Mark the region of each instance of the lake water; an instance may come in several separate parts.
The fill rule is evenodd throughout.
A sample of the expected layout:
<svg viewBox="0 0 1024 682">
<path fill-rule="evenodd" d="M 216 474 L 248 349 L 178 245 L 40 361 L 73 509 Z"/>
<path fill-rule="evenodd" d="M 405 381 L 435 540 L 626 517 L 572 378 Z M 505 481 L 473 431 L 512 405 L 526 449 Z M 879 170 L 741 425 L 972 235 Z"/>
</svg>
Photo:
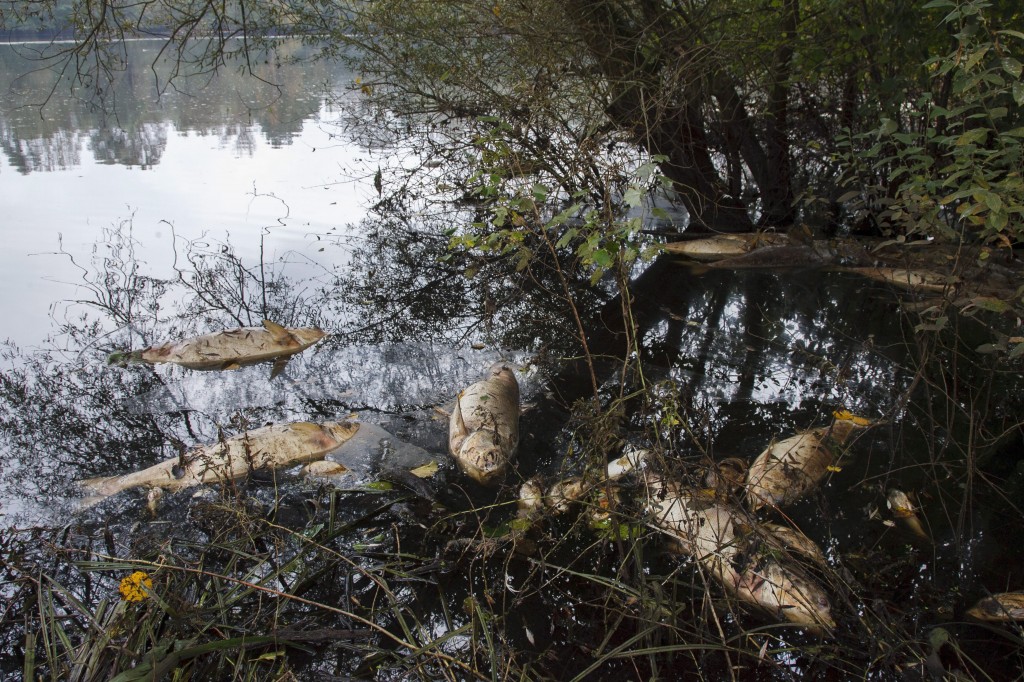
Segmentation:
<svg viewBox="0 0 1024 682">
<path fill-rule="evenodd" d="M 403 639 L 411 617 L 421 646 L 483 667 L 478 627 L 491 627 L 514 661 L 548 679 L 569 679 L 601 658 L 603 679 L 678 675 L 680 679 L 901 679 L 920 672 L 933 633 L 951 638 L 935 650 L 943 666 L 988 650 L 993 631 L 965 621 L 965 610 L 987 592 L 1023 588 L 1024 449 L 1020 436 L 1021 378 L 1013 366 L 972 351 L 990 338 L 972 320 L 953 318 L 943 334 L 922 333 L 903 305 L 915 296 L 844 273 L 805 270 L 702 271 L 662 257 L 637 275 L 630 312 L 639 332 L 643 377 L 599 361 L 596 373 L 617 441 L 601 442 L 594 422 L 569 408 L 590 392 L 589 377 L 577 371 L 578 340 L 554 270 L 542 260 L 525 276 L 499 260 L 448 252 L 448 235 L 464 206 L 421 215 L 402 206 L 376 211 L 373 175 L 392 160 L 350 142 L 345 111 L 353 75 L 338 67 L 261 65 L 269 87 L 230 73 L 156 96 L 145 62 L 154 47 L 133 42 L 134 65 L 118 82 L 105 113 L 56 88 L 48 76 L 23 59 L 27 46 L 0 46 L 0 189 L 4 328 L 0 393 L 0 501 L 6 524 L 45 525 L 11 553 L 3 597 L 25 607 L 0 628 L 0 671 L 21 672 L 22 625 L 33 622 L 38 575 L 59 576 L 65 589 L 88 608 L 115 595 L 122 569 L 147 560 L 162 587 L 185 575 L 179 588 L 191 595 L 196 581 L 174 566 L 239 573 L 245 581 L 273 576 L 282 596 L 294 588 L 302 603 L 252 593 L 207 621 L 221 628 L 352 628 L 335 610 L 341 604 Z M 635 542 L 598 535 L 571 515 L 540 523 L 530 539 L 543 553 L 487 543 L 512 519 L 520 482 L 537 475 L 551 481 L 582 469 L 581 455 L 619 453 L 623 440 L 654 447 L 692 484 L 715 459 L 754 457 L 771 442 L 828 423 L 841 407 L 879 421 L 828 474 L 822 485 L 784 513 L 825 549 L 829 566 L 813 569 L 827 584 L 839 626 L 832 639 L 809 638 L 729 600 L 647 526 Z M 143 491 L 127 490 L 83 512 L 75 479 L 137 471 L 197 445 L 269 423 L 346 418 L 351 413 L 440 463 L 427 496 L 322 486 L 286 472 L 221 486 L 221 493 L 169 492 L 151 514 Z M 474 487 L 447 457 L 447 418 L 454 396 L 498 359 L 517 365 L 525 404 L 515 470 L 500 490 Z M 208 374 L 167 366 L 108 367 L 107 352 L 254 321 L 263 316 L 326 328 L 333 334 L 272 378 L 266 365 Z M 407 647 L 384 642 L 373 659 L 362 649 L 318 645 L 287 659 L 313 679 L 353 674 L 397 679 L 423 672 Z M 622 347 L 620 300 L 583 274 L 569 284 L 596 355 L 614 358 Z M 908 534 L 885 503 L 892 487 L 915 494 L 928 538 Z M 1000 630 L 997 677 L 1022 659 L 1014 630 Z M 122 561 L 109 571 L 80 566 L 83 554 Z M 643 500 L 623 491 L 629 521 L 643 520 Z M 378 471 L 389 445 L 354 460 Z M 195 634 L 175 616 L 164 621 L 175 640 Z"/>
<path fill-rule="evenodd" d="M 130 68 L 119 77 L 106 113 L 89 104 L 29 58 L 38 45 L 0 45 L 0 208 L 0 229 L 5 247 L 0 253 L 0 318 L 5 321 L 0 335 L 22 345 L 38 344 L 53 330 L 51 315 L 66 316 L 66 301 L 84 297 L 77 284 L 80 273 L 68 260 L 88 265 L 96 244 L 105 240 L 103 231 L 130 219 L 145 271 L 155 277 L 173 277 L 174 255 L 183 253 L 185 242 L 228 243 L 246 260 L 262 258 L 272 262 L 289 253 L 292 273 L 300 277 L 312 268 L 308 260 L 324 259 L 324 238 L 337 235 L 361 218 L 374 192 L 372 180 L 377 164 L 367 150 L 359 148 L 345 136 L 341 110 L 353 78 L 342 66 L 262 65 L 258 72 L 267 84 L 228 69 L 210 82 L 203 78 L 182 79 L 176 89 L 159 94 L 150 67 L 159 45 L 142 41 L 129 44 Z M 336 263 L 342 255 L 336 252 L 327 255 Z"/>
</svg>

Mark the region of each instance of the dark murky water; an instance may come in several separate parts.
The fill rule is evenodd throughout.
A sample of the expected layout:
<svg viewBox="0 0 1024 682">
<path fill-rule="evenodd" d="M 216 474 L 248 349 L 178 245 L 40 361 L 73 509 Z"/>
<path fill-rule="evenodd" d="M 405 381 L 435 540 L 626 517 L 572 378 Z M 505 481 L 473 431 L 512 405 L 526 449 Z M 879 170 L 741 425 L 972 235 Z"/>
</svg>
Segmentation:
<svg viewBox="0 0 1024 682">
<path fill-rule="evenodd" d="M 356 529 L 337 538 L 339 548 L 372 563 L 375 549 L 399 546 L 445 568 L 402 584 L 399 597 L 435 637 L 471 624 L 466 598 L 487 599 L 503 619 L 506 647 L 536 661 L 537 674 L 565 680 L 588 669 L 597 653 L 629 642 L 631 623 L 657 623 L 657 613 L 617 620 L 598 582 L 573 579 L 573 571 L 613 578 L 634 566 L 694 623 L 709 624 L 690 568 L 647 541 L 647 557 L 626 556 L 563 519 L 544 530 L 550 553 L 492 561 L 450 557 L 447 541 L 507 522 L 512 500 L 515 484 L 539 472 L 550 476 L 577 468 L 584 424 L 569 409 L 587 390 L 568 358 L 577 354 L 566 309 L 541 286 L 495 270 L 465 281 L 460 264 L 439 265 L 444 226 L 372 216 L 355 229 L 299 200 L 307 183 L 326 195 L 319 208 L 363 196 L 359 190 L 335 194 L 333 165 L 357 157 L 354 149 L 309 151 L 310 137 L 334 130 L 308 125 L 326 109 L 307 89 L 271 103 L 234 111 L 239 92 L 162 102 L 175 116 L 146 123 L 147 107 L 131 103 L 119 116 L 137 122 L 116 137 L 101 119 L 72 123 L 69 111 L 38 123 L 23 110 L 4 110 L 3 201 L 22 191 L 27 199 L 12 205 L 18 220 L 62 220 L 45 206 L 43 181 L 100 183 L 138 208 L 134 224 L 76 236 L 79 244 L 97 240 L 95 259 L 85 252 L 53 277 L 80 281 L 74 306 L 48 288 L 46 303 L 29 296 L 18 304 L 68 311 L 51 330 L 11 333 L 21 344 L 36 345 L 53 332 L 53 342 L 38 350 L 7 346 L 2 378 L 3 502 L 9 524 L 67 526 L 64 542 L 90 544 L 105 531 L 116 557 L 150 556 L 175 536 L 184 544 L 217 535 L 191 490 L 167 496 L 157 517 L 147 514 L 143 492 L 125 492 L 85 513 L 75 512 L 76 479 L 139 469 L 176 453 L 174 444 L 213 443 L 220 434 L 273 422 L 332 419 L 352 414 L 437 457 L 442 469 L 430 484 L 445 512 L 405 498 L 372 522 L 356 523 L 390 494 L 361 490 L 339 493 L 289 475 L 245 482 L 241 494 L 279 524 L 308 529 L 329 504 Z M 756 614 L 724 617 L 730 646 L 749 646 L 742 633 L 761 626 L 771 637 L 764 665 L 749 664 L 745 678 L 842 679 L 843 674 L 891 679 L 922 674 L 899 646 L 927 651 L 928 634 L 941 625 L 958 644 L 943 659 L 978 657 L 990 643 L 997 659 L 985 664 L 997 680 L 1020 662 L 1019 631 L 965 624 L 963 611 L 987 592 L 1024 588 L 1024 449 L 1018 420 L 1024 397 L 1016 369 L 971 351 L 986 338 L 968 319 L 941 335 L 917 335 L 894 290 L 843 274 L 813 271 L 695 273 L 683 265 L 659 259 L 637 278 L 634 294 L 647 386 L 659 400 L 626 402 L 624 433 L 635 440 L 660 432 L 671 458 L 691 464 L 732 456 L 751 459 L 773 440 L 827 422 L 837 408 L 886 422 L 861 438 L 820 489 L 786 513 L 824 547 L 844 584 L 835 597 L 839 628 L 832 648 L 765 624 Z M 499 493 L 474 488 L 446 457 L 447 421 L 436 412 L 499 358 L 521 366 L 526 411 L 516 473 Z M 274 380 L 264 365 L 226 373 L 197 373 L 173 367 L 107 367 L 107 351 L 258 321 L 264 316 L 294 326 L 317 324 L 334 335 L 294 361 Z M 280 224 L 272 211 L 215 245 L 194 238 L 180 246 L 175 274 L 134 262 L 156 236 L 142 227 L 193 220 L 164 214 L 183 202 L 208 212 L 198 224 L 225 229 L 247 212 L 220 180 L 240 174 L 262 189 L 277 181 L 256 179 L 257 169 L 280 165 L 309 174 L 272 190 L 293 209 Z M 595 353 L 616 353 L 619 303 L 607 293 L 580 286 Z M 884 496 L 894 486 L 917 495 L 931 541 L 918 541 L 894 524 Z M 359 672 L 350 654 L 328 647 L 297 656 L 311 676 Z M 727 674 L 714 652 L 686 657 L 681 650 L 662 674 L 693 678 Z M 311 593 L 325 603 L 340 603 L 369 589 L 333 575 Z M 623 386 L 612 364 L 600 377 L 606 398 L 642 385 L 634 375 Z M 87 223 L 108 225 L 111 208 L 98 203 L 75 207 Z M 177 144 L 188 144 L 189 179 L 169 171 Z M 446 652 L 461 657 L 475 645 L 470 633 L 448 639 Z M 631 664 L 592 671 L 595 679 L 638 674 Z M 650 642 L 675 647 L 680 632 L 654 630 Z M 270 238 L 293 255 L 258 258 Z M 346 74 L 319 73 L 307 82 L 344 82 Z M 56 249 L 37 230 L 31 249 Z M 307 162 L 335 153 L 325 168 Z M 31 278 L 31 267 L 14 275 L 20 284 Z M 13 47 L 0 52 L 10 72 Z M 247 169 L 221 167 L 245 157 Z M 122 174 L 117 181 L 105 174 L 113 164 Z M 15 658 L 5 658 L 6 670 L 20 669 Z M 278 152 L 305 149 L 300 159 Z"/>
</svg>

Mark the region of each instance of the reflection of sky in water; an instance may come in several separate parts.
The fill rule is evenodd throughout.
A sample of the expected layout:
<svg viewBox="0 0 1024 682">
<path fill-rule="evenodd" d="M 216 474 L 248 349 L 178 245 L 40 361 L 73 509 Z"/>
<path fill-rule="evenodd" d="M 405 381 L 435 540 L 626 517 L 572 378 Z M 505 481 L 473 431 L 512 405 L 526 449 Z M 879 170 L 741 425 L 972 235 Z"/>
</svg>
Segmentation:
<svg viewBox="0 0 1024 682">
<path fill-rule="evenodd" d="M 367 155 L 337 136 L 340 113 L 323 104 L 323 97 L 312 97 L 315 109 L 307 112 L 289 144 L 267 136 L 258 123 L 225 126 L 218 132 L 203 133 L 188 129 L 189 124 L 170 120 L 142 124 L 135 134 L 160 139 L 159 161 L 143 168 L 98 161 L 105 156 L 103 148 L 89 148 L 91 130 L 60 130 L 48 146 L 62 161 L 42 165 L 53 170 L 21 174 L 5 155 L 0 155 L 0 205 L 5 213 L 0 228 L 5 247 L 0 256 L 0 288 L 19 295 L 3 297 L 0 313 L 8 322 L 2 335 L 21 344 L 37 344 L 50 330 L 49 307 L 57 301 L 86 297 L 74 284 L 79 275 L 64 256 L 53 254 L 62 248 L 85 266 L 104 231 L 133 216 L 133 235 L 142 243 L 136 256 L 146 264 L 142 272 L 155 277 L 173 277 L 175 246 L 181 254 L 185 241 L 230 242 L 238 254 L 251 264 L 259 261 L 261 235 L 265 238 L 263 258 L 271 262 L 292 252 L 333 263 L 344 256 L 317 239 L 317 235 L 335 234 L 361 218 L 372 189 L 367 173 Z M 291 276 L 300 277 L 311 269 L 301 257 L 290 257 Z M 17 134 L 8 121 L 0 121 L 4 136 Z M 30 147 L 38 142 L 8 139 L 7 143 Z M 118 138 L 116 127 L 103 138 Z"/>
</svg>

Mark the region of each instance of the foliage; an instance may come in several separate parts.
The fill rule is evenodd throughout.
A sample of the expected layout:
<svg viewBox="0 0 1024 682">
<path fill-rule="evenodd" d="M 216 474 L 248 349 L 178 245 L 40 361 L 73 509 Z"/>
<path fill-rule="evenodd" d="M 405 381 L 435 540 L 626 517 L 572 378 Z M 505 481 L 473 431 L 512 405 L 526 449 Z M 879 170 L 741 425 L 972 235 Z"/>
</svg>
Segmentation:
<svg viewBox="0 0 1024 682">
<path fill-rule="evenodd" d="M 1024 159 L 1022 155 L 1024 83 L 1021 79 L 1024 55 L 1024 32 L 1000 28 L 988 14 L 992 2 L 935 0 L 924 7 L 949 11 L 942 20 L 955 42 L 955 50 L 923 62 L 933 85 L 892 117 L 883 117 L 876 129 L 846 139 L 847 182 L 856 186 L 867 176 L 876 176 L 881 185 L 877 190 L 859 187 L 844 197 L 880 204 L 877 219 L 885 225 L 888 234 L 909 237 L 934 236 L 950 241 L 975 241 L 1007 248 L 1024 237 Z"/>
</svg>

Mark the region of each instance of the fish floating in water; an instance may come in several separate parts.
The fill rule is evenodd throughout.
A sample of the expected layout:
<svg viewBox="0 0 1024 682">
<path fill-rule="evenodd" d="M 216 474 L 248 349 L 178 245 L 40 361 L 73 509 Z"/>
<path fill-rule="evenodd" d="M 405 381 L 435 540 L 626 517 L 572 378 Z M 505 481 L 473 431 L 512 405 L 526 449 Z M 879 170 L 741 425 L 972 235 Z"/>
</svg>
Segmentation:
<svg viewBox="0 0 1024 682">
<path fill-rule="evenodd" d="M 893 489 L 888 492 L 887 499 L 887 505 L 892 512 L 896 519 L 915 535 L 928 540 L 928 535 L 925 531 L 917 515 L 917 507 L 912 503 L 907 494 L 897 489 Z"/>
<path fill-rule="evenodd" d="M 845 413 L 836 413 L 832 426 L 819 428 L 773 443 L 755 459 L 748 469 L 746 477 L 746 493 L 751 509 L 756 510 L 765 506 L 781 507 L 794 502 L 816 486 L 836 462 L 836 450 L 847 442 L 855 432 L 872 425 L 871 421 Z"/>
<path fill-rule="evenodd" d="M 469 386 L 458 395 L 449 421 L 449 449 L 460 468 L 473 479 L 484 485 L 493 485 L 503 477 L 518 447 L 520 398 L 518 383 L 512 370 L 500 363 L 491 367 L 486 378 Z"/>
<path fill-rule="evenodd" d="M 890 284 L 911 291 L 921 291 L 942 292 L 949 288 L 957 282 L 957 279 L 926 270 L 910 270 L 901 268 L 885 267 L 840 267 L 835 270 L 856 273 L 869 279 Z"/>
<path fill-rule="evenodd" d="M 123 475 L 96 478 L 79 481 L 80 485 L 92 494 L 82 502 L 82 507 L 89 506 L 121 491 L 137 487 L 160 488 L 175 490 L 238 478 L 254 470 L 280 468 L 319 460 L 357 433 L 359 425 L 351 422 L 296 422 L 258 428 L 211 445 L 197 447 L 179 457 L 172 458 L 143 470 Z"/>
<path fill-rule="evenodd" d="M 193 370 L 230 370 L 266 361 L 274 361 L 271 378 L 276 377 L 284 368 L 291 356 L 303 351 L 324 338 L 328 334 L 317 328 L 287 328 L 265 319 L 262 327 L 243 327 L 152 346 L 128 353 L 112 353 L 108 358 L 108 364 L 127 364 L 131 362 L 143 362 L 152 364 L 173 363 Z"/>
<path fill-rule="evenodd" d="M 751 233 L 747 234 L 725 234 L 690 240 L 667 243 L 663 247 L 666 252 L 704 262 L 711 262 L 744 255 L 761 247 L 789 244 L 790 240 L 786 235 L 774 233 Z"/>
<path fill-rule="evenodd" d="M 1024 592 L 1010 592 L 993 595 L 982 599 L 965 613 L 969 616 L 979 620 L 1001 622 L 1024 620 Z"/>
<path fill-rule="evenodd" d="M 712 491 L 685 488 L 649 472 L 646 478 L 648 501 L 653 526 L 674 539 L 677 550 L 693 557 L 705 571 L 724 587 L 728 593 L 743 601 L 758 607 L 777 618 L 820 632 L 831 629 L 836 625 L 830 613 L 830 602 L 824 590 L 793 561 L 767 544 L 754 541 L 757 533 L 749 531 L 753 524 L 741 509 L 723 501 Z"/>
</svg>

